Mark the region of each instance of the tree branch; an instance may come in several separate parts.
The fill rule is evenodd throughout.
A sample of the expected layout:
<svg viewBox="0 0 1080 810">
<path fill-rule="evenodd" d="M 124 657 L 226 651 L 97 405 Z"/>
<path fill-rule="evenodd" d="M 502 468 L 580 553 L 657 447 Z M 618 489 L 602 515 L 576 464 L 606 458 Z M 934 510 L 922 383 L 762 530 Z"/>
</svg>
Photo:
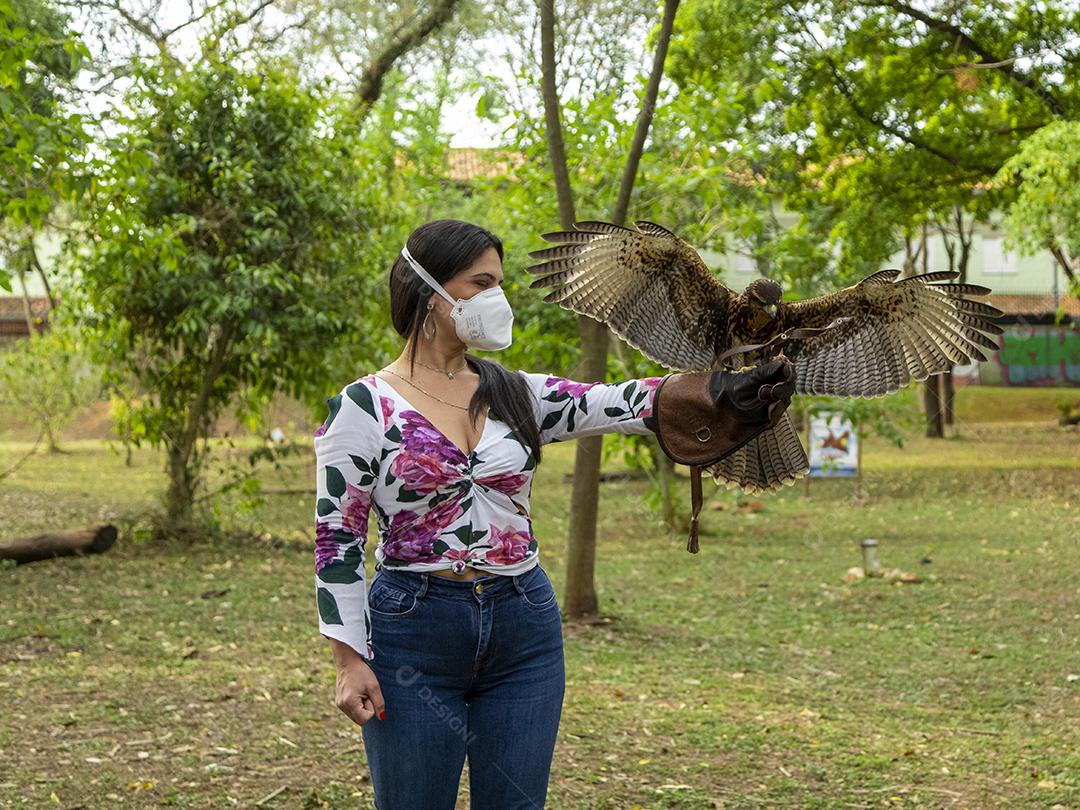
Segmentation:
<svg viewBox="0 0 1080 810">
<path fill-rule="evenodd" d="M 621 226 L 626 218 L 631 194 L 653 116 L 660 83 L 662 76 L 679 0 L 665 0 L 662 21 L 653 62 L 621 182 L 613 214 L 613 221 Z"/>
<path fill-rule="evenodd" d="M 1063 248 L 1055 244 L 1048 242 L 1047 247 L 1072 284 L 1074 285 L 1078 283 L 1078 279 L 1076 271 L 1073 267 Z"/>
<path fill-rule="evenodd" d="M 425 16 L 419 19 L 415 25 L 391 38 L 389 44 L 378 54 L 365 69 L 357 88 L 358 106 L 362 117 L 379 97 L 385 77 L 397 60 L 422 43 L 426 37 L 443 25 L 450 19 L 459 0 L 436 0 L 434 5 Z"/>
<path fill-rule="evenodd" d="M 963 166 L 971 170 L 992 174 L 996 172 L 996 168 L 976 163 L 971 163 L 961 157 L 949 154 L 920 139 L 882 121 L 872 113 L 864 110 L 857 101 L 853 92 L 846 79 L 840 72 L 831 58 L 826 56 L 826 60 L 835 80 L 837 88 L 852 109 L 859 117 L 885 132 L 898 138 L 909 145 L 933 155 L 949 164 Z"/>
<path fill-rule="evenodd" d="M 548 148 L 556 190 L 561 226 L 567 230 L 572 229 L 575 221 L 573 194 L 569 178 L 560 118 L 560 104 L 557 87 L 554 38 L 555 28 L 555 18 L 553 0 L 539 0 L 540 10 L 542 91 Z"/>
<path fill-rule="evenodd" d="M 931 29 L 949 34 L 957 39 L 970 50 L 981 57 L 985 66 L 999 71 L 1030 90 L 1042 100 L 1056 116 L 1064 116 L 1065 112 L 1057 99 L 1045 88 L 1039 85 L 1028 75 L 1016 70 L 1011 60 L 1002 58 L 992 53 L 969 35 L 958 26 L 948 21 L 935 18 L 898 0 L 890 0 L 885 4 L 903 14 L 924 23 Z"/>
<path fill-rule="evenodd" d="M 27 238 L 27 249 L 30 261 L 41 279 L 49 302 L 49 307 L 50 311 L 56 308 L 56 300 L 54 296 L 46 273 L 37 254 L 33 237 L 33 233 Z"/>
</svg>

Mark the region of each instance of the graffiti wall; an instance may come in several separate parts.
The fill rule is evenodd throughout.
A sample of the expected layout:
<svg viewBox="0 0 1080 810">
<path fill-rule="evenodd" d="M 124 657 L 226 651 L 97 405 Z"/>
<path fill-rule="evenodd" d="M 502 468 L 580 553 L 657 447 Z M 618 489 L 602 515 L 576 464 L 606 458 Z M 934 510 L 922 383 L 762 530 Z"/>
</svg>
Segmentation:
<svg viewBox="0 0 1080 810">
<path fill-rule="evenodd" d="M 1059 385 L 1080 386 L 1080 326 L 1065 327 L 1049 326 L 1005 326 L 1005 332 L 1000 338 L 1001 348 L 989 362 L 957 369 L 957 382 L 1015 386 L 1052 386 Z"/>
</svg>

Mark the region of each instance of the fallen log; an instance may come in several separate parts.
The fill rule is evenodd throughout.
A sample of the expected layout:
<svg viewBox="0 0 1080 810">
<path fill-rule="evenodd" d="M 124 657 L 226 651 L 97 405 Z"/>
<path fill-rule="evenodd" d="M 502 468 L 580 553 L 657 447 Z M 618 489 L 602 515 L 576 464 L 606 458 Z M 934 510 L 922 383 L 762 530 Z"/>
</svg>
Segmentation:
<svg viewBox="0 0 1080 810">
<path fill-rule="evenodd" d="M 50 532 L 34 536 L 0 541 L 0 559 L 9 559 L 21 564 L 63 556 L 93 554 L 105 552 L 116 542 L 117 530 L 114 525 L 107 524 L 95 528 L 60 532 Z"/>
</svg>

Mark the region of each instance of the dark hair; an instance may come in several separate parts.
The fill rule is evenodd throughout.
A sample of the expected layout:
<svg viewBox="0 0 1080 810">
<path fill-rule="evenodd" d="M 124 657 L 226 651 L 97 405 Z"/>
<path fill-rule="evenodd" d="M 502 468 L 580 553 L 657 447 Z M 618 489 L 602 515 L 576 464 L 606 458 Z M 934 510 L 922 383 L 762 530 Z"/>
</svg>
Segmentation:
<svg viewBox="0 0 1080 810">
<path fill-rule="evenodd" d="M 429 222 L 415 229 L 405 242 L 413 258 L 437 281 L 443 285 L 456 274 L 470 267 L 487 249 L 494 248 L 502 260 L 503 247 L 500 239 L 485 229 L 460 220 L 444 219 Z M 473 426 L 485 404 L 510 427 L 520 443 L 531 451 L 534 465 L 539 463 L 541 456 L 540 432 L 532 402 L 532 392 L 520 374 L 508 371 L 496 362 L 474 356 L 466 352 L 465 361 L 479 374 L 480 383 L 469 404 L 469 417 Z M 422 323 L 427 314 L 426 306 L 430 296 L 439 294 L 416 273 L 399 252 L 389 274 L 391 318 L 396 331 L 407 340 L 411 337 L 410 374 L 414 370 L 417 348 L 421 339 Z"/>
</svg>

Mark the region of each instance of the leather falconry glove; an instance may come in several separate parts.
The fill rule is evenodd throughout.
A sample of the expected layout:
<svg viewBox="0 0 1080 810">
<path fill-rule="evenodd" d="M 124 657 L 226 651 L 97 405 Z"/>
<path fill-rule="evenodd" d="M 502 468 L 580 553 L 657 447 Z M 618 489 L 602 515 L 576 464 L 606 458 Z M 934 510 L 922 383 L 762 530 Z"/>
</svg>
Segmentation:
<svg viewBox="0 0 1080 810">
<path fill-rule="evenodd" d="M 735 372 L 721 370 L 668 374 L 663 377 L 655 393 L 652 414 L 644 423 L 653 430 L 664 453 L 675 462 L 688 465 L 691 473 L 692 511 L 687 549 L 692 553 L 698 552 L 698 518 L 702 502 L 701 468 L 723 459 L 777 423 L 788 406 L 795 391 L 795 369 L 790 361 L 782 356 L 747 370 Z"/>
</svg>

